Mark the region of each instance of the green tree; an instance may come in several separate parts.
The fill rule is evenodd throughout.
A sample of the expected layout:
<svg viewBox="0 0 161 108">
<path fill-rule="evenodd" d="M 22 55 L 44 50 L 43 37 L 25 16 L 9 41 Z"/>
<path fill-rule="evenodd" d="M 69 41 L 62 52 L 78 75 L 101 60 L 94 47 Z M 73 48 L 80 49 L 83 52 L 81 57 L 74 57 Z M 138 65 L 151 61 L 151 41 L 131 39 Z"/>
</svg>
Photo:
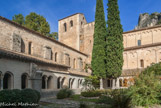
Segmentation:
<svg viewBox="0 0 161 108">
<path fill-rule="evenodd" d="M 118 5 L 118 0 L 108 0 L 108 19 L 107 23 L 108 25 L 107 30 L 106 47 L 106 65 L 107 73 L 107 77 L 112 78 L 116 78 L 120 76 L 122 72 L 123 60 L 123 38 L 122 34 L 123 32 L 122 26 L 120 22 L 120 19 Z"/>
<path fill-rule="evenodd" d="M 21 25 L 24 25 L 25 23 L 24 16 L 21 14 L 17 14 L 19 15 L 15 15 L 12 17 L 12 21 L 13 21 Z"/>
<path fill-rule="evenodd" d="M 45 35 L 49 34 L 50 30 L 50 27 L 48 23 L 44 17 L 37 14 L 33 12 L 30 13 L 30 14 L 25 17 L 25 25 L 26 27 L 38 32 L 44 35 Z"/>
<path fill-rule="evenodd" d="M 56 40 L 58 40 L 58 33 L 57 32 L 53 32 L 47 35 L 47 36 L 52 38 Z"/>
<path fill-rule="evenodd" d="M 93 51 L 92 54 L 92 62 L 91 62 L 93 74 L 102 78 L 103 76 L 104 78 L 106 74 L 105 65 L 105 42 L 106 30 L 106 26 L 104 13 L 103 0 L 97 0 L 96 7 L 95 22 L 94 37 Z"/>
</svg>

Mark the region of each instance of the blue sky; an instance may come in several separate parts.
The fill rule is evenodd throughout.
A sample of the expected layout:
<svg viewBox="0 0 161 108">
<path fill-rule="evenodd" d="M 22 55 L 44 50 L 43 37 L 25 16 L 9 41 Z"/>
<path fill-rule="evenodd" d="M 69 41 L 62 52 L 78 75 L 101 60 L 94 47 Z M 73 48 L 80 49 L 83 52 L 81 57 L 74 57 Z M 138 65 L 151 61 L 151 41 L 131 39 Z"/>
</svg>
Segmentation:
<svg viewBox="0 0 161 108">
<path fill-rule="evenodd" d="M 49 23 L 51 27 L 51 31 L 57 32 L 58 28 L 58 20 L 65 17 L 75 13 L 84 13 L 85 16 L 87 20 L 87 22 L 91 22 L 94 21 L 95 17 L 95 14 L 96 0 L 0 0 L 1 5 L 0 8 L 0 16 L 6 17 L 7 18 L 11 20 L 13 15 L 21 13 L 25 16 L 29 14 L 31 12 L 35 12 L 45 17 Z M 121 20 L 121 24 L 123 25 L 124 32 L 125 31 L 133 30 L 136 25 L 137 25 L 138 19 L 140 13 L 146 13 L 144 12 L 150 13 L 157 12 L 161 12 L 161 0 L 118 0 L 120 13 Z M 107 20 L 107 1 L 109 0 L 103 0 L 104 2 L 105 14 Z"/>
</svg>

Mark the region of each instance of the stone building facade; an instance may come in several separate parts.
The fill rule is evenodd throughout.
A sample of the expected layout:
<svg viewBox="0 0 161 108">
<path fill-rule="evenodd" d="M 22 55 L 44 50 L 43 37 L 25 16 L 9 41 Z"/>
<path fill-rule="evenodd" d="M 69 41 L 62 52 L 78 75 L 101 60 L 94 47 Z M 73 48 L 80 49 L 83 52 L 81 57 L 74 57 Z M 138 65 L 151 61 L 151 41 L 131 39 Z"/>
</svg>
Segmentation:
<svg viewBox="0 0 161 108">
<path fill-rule="evenodd" d="M 87 22 L 84 15 L 80 13 L 78 13 L 59 20 L 58 24 L 59 26 L 59 42 L 53 39 L 40 34 L 34 31 L 17 24 L 5 18 L 0 17 L 0 90 L 5 89 L 17 89 L 32 88 L 40 91 L 43 97 L 48 96 L 53 96 L 60 89 L 65 86 L 66 86 L 73 90 L 77 93 L 81 90 L 83 81 L 85 77 L 91 75 L 91 70 L 86 68 L 85 68 L 87 64 L 91 64 L 93 42 L 94 26 L 94 22 L 88 23 Z M 127 87 L 133 83 L 133 76 L 137 75 L 145 68 L 153 63 L 157 63 L 161 61 L 161 26 L 155 26 L 151 27 L 137 30 L 128 31 L 123 33 L 124 45 L 124 51 L 123 55 L 124 59 L 124 63 L 122 75 L 116 79 L 103 79 L 101 88 L 122 88 Z"/>
<path fill-rule="evenodd" d="M 88 59 L 88 55 L 79 51 L 78 49 L 73 48 L 53 39 L 40 34 L 32 30 L 28 29 L 9 20 L 0 16 L 0 90 L 5 89 L 17 89 L 32 88 L 41 91 L 43 96 L 50 96 L 63 87 L 66 86 L 78 92 L 82 88 L 82 84 L 84 80 L 84 77 L 88 76 L 92 73 L 85 71 L 84 66 Z"/>
<path fill-rule="evenodd" d="M 122 76 L 116 79 L 105 79 L 101 82 L 103 83 L 102 88 L 117 88 L 126 87 L 132 84 L 133 80 L 132 78 L 137 75 L 145 68 L 153 63 L 157 63 L 161 61 L 161 26 L 152 26 L 154 27 L 149 27 L 141 29 L 124 32 L 123 34 L 124 54 L 123 52 L 124 62 Z M 59 20 L 59 35 L 60 39 L 59 41 L 70 46 L 74 48 L 76 48 L 82 52 L 88 54 L 89 56 L 87 62 L 87 63 L 91 63 L 92 52 L 93 44 L 94 24 L 94 22 L 88 23 L 85 19 L 83 14 L 78 13 Z M 74 23 L 73 27 L 70 26 L 70 21 L 77 21 L 77 23 Z M 64 24 L 66 24 L 66 31 L 64 30 L 65 28 Z M 76 35 L 72 33 L 77 33 L 77 35 Z M 61 40 L 65 38 L 67 39 L 63 40 Z M 75 42 L 75 38 L 77 39 Z M 127 86 L 122 86 L 125 85 Z M 73 29 L 74 28 L 74 32 Z"/>
</svg>

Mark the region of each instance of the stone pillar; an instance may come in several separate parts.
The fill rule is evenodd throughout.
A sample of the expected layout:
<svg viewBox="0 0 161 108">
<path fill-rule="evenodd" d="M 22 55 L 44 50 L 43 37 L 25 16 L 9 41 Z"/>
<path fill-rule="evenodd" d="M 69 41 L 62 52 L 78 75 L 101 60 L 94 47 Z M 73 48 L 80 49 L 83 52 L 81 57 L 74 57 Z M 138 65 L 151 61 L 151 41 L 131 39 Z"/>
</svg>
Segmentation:
<svg viewBox="0 0 161 108">
<path fill-rule="evenodd" d="M 112 79 L 112 89 L 115 89 L 115 79 Z"/>
<path fill-rule="evenodd" d="M 101 77 L 100 82 L 100 89 L 103 89 L 103 79 Z"/>
<path fill-rule="evenodd" d="M 0 90 L 3 90 L 3 76 L 0 76 L 1 77 L 0 80 L 1 80 L 0 83 L 1 83 Z"/>
<path fill-rule="evenodd" d="M 119 83 L 119 78 L 117 78 L 116 81 L 116 88 L 120 88 Z"/>
<path fill-rule="evenodd" d="M 60 78 L 59 82 L 60 81 L 59 85 L 60 83 L 60 89 L 62 89 L 63 84 L 62 80 L 64 79 Z"/>
</svg>

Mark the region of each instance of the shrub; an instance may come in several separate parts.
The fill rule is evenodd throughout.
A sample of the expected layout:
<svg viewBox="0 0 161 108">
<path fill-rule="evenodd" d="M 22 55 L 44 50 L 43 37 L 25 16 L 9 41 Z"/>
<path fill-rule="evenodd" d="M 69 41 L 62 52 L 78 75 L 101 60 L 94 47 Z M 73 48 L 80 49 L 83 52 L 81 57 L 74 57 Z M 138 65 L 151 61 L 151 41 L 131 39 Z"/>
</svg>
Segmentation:
<svg viewBox="0 0 161 108">
<path fill-rule="evenodd" d="M 40 92 L 36 91 L 38 90 L 33 90 L 37 95 L 37 104 L 40 100 L 41 96 Z"/>
<path fill-rule="evenodd" d="M 40 93 L 38 91 L 30 89 L 18 90 L 19 89 L 14 89 L 12 90 L 4 90 L 0 91 L 0 102 L 9 103 L 14 103 L 18 105 L 18 103 L 38 103 L 40 98 Z M 27 108 L 29 108 L 28 105 Z"/>
<path fill-rule="evenodd" d="M 81 92 L 81 95 L 84 97 L 97 97 L 101 96 L 101 92 L 100 92 L 96 90 L 94 91 L 89 91 Z"/>
<path fill-rule="evenodd" d="M 100 82 L 99 78 L 96 76 L 88 76 L 90 77 L 86 77 L 84 82 L 83 83 L 83 88 L 84 90 L 88 90 L 89 91 L 94 90 L 98 88 L 99 88 Z"/>
<path fill-rule="evenodd" d="M 0 102 L 12 102 L 12 101 L 13 97 L 12 99 L 13 94 L 12 90 L 3 90 L 1 91 L 0 92 Z"/>
<path fill-rule="evenodd" d="M 62 89 L 58 92 L 57 97 L 57 99 L 61 99 L 68 98 L 73 94 L 73 91 L 67 88 L 63 89 Z"/>
<path fill-rule="evenodd" d="M 10 90 L 12 91 L 12 102 L 11 103 L 17 102 L 15 103 L 21 102 L 22 99 L 21 94 L 21 90 L 17 89 Z"/>
<path fill-rule="evenodd" d="M 80 106 L 79 108 L 89 108 L 87 104 L 83 102 L 82 103 L 81 101 Z"/>
<path fill-rule="evenodd" d="M 126 90 L 120 89 L 118 90 L 113 90 L 109 92 L 109 95 L 105 96 L 101 96 L 98 102 L 98 103 L 102 103 L 110 105 L 112 108 L 130 108 L 131 104 L 130 106 L 130 97 L 131 96 L 127 95 L 127 90 L 125 89 Z"/>
<path fill-rule="evenodd" d="M 22 101 L 24 103 L 37 103 L 38 97 L 37 93 L 33 90 L 31 89 L 25 89 L 21 91 Z"/>
<path fill-rule="evenodd" d="M 140 74 L 139 77 L 135 79 L 135 83 L 133 87 L 132 85 L 129 90 L 129 95 L 131 95 L 131 104 L 134 106 L 149 106 L 155 104 L 159 104 L 160 101 L 159 98 L 161 96 L 160 91 L 161 93 L 161 85 L 159 80 L 159 76 L 158 78 L 154 73 L 154 71 L 147 71 L 147 70 L 151 70 L 150 68 L 146 70 Z M 150 73 L 147 73 L 148 72 Z"/>
</svg>

